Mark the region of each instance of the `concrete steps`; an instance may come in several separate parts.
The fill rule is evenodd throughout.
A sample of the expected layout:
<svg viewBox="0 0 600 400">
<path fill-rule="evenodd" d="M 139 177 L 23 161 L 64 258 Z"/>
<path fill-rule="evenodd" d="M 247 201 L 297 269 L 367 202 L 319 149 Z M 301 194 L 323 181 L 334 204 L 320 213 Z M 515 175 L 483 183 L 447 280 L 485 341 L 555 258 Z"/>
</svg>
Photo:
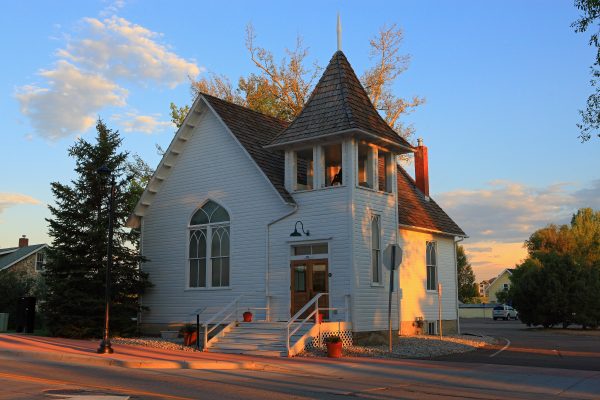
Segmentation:
<svg viewBox="0 0 600 400">
<path fill-rule="evenodd" d="M 209 348 L 209 352 L 270 356 L 287 356 L 286 339 L 287 333 L 286 322 L 255 322 L 247 323 L 241 322 L 229 331 L 213 339 Z M 291 343 L 294 343 L 304 335 L 312 326 L 312 324 L 305 324 L 291 339 Z"/>
</svg>

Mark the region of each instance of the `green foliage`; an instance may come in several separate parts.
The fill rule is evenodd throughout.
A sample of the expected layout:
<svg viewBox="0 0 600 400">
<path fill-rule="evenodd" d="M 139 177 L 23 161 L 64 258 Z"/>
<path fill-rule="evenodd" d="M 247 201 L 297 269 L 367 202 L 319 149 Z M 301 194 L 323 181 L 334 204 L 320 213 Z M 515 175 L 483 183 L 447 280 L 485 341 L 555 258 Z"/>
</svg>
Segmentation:
<svg viewBox="0 0 600 400">
<path fill-rule="evenodd" d="M 43 279 L 21 272 L 9 269 L 0 272 L 0 301 L 0 312 L 5 313 L 9 313 L 9 318 L 8 325 L 10 330 L 15 327 L 15 320 L 17 312 L 17 306 L 19 298 L 26 296 L 35 296 L 39 298 L 43 293 Z"/>
<path fill-rule="evenodd" d="M 595 28 L 589 40 L 589 45 L 596 47 L 596 56 L 594 64 L 590 68 L 592 78 L 590 83 L 595 92 L 588 97 L 585 111 L 580 109 L 580 114 L 582 118 L 582 122 L 577 125 L 580 130 L 580 134 L 579 138 L 584 142 L 591 139 L 593 134 L 600 138 L 598 131 L 600 127 L 600 44 L 598 36 L 598 20 L 600 16 L 600 0 L 575 0 L 575 6 L 583 13 L 580 18 L 571 25 L 577 32 L 582 33 L 587 31 L 589 27 Z"/>
<path fill-rule="evenodd" d="M 560 325 L 567 327 L 572 324 L 580 324 L 586 327 L 597 327 L 600 323 L 600 248 L 600 213 L 588 208 L 579 210 L 573 217 L 570 226 L 566 225 L 561 226 L 551 225 L 534 232 L 526 243 L 529 255 L 527 259 L 516 269 L 511 277 L 512 285 L 507 295 L 512 300 L 514 307 L 518 309 L 521 320 L 527 324 L 549 326 Z"/>
<path fill-rule="evenodd" d="M 462 245 L 457 245 L 457 266 L 458 288 L 458 297 L 461 302 L 466 303 L 473 303 L 478 296 L 478 292 L 472 267 L 470 263 Z"/>
<path fill-rule="evenodd" d="M 171 120 L 174 125 L 178 128 L 182 126 L 185 119 L 189 111 L 189 106 L 187 105 L 180 107 L 171 102 L 170 105 Z"/>
<path fill-rule="evenodd" d="M 43 306 L 49 332 L 56 336 L 79 337 L 101 336 L 103 324 L 105 297 L 105 281 L 110 183 L 108 178 L 97 173 L 99 166 L 106 165 L 112 171 L 115 178 L 113 261 L 111 289 L 112 298 L 111 317 L 111 332 L 122 335 L 133 331 L 135 327 L 131 319 L 139 313 L 139 295 L 150 285 L 147 274 L 140 271 L 139 264 L 144 261 L 137 254 L 136 250 L 139 233 L 123 227 L 139 196 L 142 180 L 136 181 L 135 174 L 127 175 L 127 171 L 131 172 L 132 165 L 127 165 L 128 153 L 118 151 L 122 139 L 99 119 L 97 126 L 97 134 L 95 144 L 80 138 L 69 150 L 69 155 L 75 159 L 77 177 L 70 185 L 53 181 L 51 188 L 55 198 L 55 205 L 48 206 L 53 217 L 47 219 L 52 242 L 44 274 L 47 287 L 47 299 Z"/>
</svg>

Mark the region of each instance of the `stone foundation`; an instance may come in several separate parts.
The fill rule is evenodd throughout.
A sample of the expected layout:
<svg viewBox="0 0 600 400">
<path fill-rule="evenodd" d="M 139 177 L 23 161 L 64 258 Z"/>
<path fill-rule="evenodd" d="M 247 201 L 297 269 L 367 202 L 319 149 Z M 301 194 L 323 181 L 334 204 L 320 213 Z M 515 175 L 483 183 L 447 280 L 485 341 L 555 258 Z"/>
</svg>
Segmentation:
<svg viewBox="0 0 600 400">
<path fill-rule="evenodd" d="M 372 346 L 386 344 L 388 343 L 388 331 L 386 330 L 380 331 L 353 332 L 353 342 L 358 345 Z M 421 326 L 414 321 L 402 321 L 400 335 L 406 336 L 417 335 L 423 335 L 427 334 L 427 323 L 432 321 L 425 321 Z M 446 334 L 450 335 L 457 334 L 457 320 L 442 320 L 442 334 Z M 393 329 L 393 341 L 398 342 L 398 332 Z"/>
</svg>

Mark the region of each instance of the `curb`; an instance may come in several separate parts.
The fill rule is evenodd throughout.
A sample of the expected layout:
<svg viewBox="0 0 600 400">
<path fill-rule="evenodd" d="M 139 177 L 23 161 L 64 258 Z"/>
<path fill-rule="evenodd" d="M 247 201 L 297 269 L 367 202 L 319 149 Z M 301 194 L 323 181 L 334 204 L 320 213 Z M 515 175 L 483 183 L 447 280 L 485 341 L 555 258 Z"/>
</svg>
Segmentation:
<svg viewBox="0 0 600 400">
<path fill-rule="evenodd" d="M 256 370 L 266 368 L 268 364 L 257 363 L 252 361 L 245 361 L 235 362 L 231 361 L 205 360 L 157 361 L 159 360 L 124 360 L 112 358 L 104 358 L 100 356 L 88 356 L 73 354 L 66 354 L 47 352 L 41 352 L 22 350 L 16 350 L 0 349 L 0 354 L 6 354 L 19 357 L 23 357 L 51 361 L 62 361 L 100 366 L 112 366 L 133 369 L 183 369 L 206 370 L 230 370 L 243 369 Z"/>
</svg>

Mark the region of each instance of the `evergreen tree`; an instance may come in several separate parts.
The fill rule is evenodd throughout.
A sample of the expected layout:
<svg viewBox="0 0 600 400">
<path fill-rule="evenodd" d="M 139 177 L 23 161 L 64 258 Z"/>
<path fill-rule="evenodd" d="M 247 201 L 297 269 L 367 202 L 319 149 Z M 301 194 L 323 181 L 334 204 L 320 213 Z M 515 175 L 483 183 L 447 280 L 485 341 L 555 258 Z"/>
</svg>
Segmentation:
<svg viewBox="0 0 600 400">
<path fill-rule="evenodd" d="M 478 292 L 472 267 L 462 245 L 458 245 L 457 248 L 457 265 L 458 287 L 458 297 L 461 302 L 466 303 L 470 303 L 474 301 L 474 298 L 478 297 Z"/>
<path fill-rule="evenodd" d="M 105 280 L 108 233 L 108 201 L 110 194 L 110 180 L 96 172 L 104 164 L 112 171 L 115 178 L 113 259 L 111 287 L 112 302 L 110 318 L 111 334 L 128 334 L 136 328 L 132 318 L 137 316 L 140 307 L 139 296 L 150 284 L 147 274 L 140 271 L 139 266 L 143 260 L 137 255 L 139 233 L 123 227 L 140 193 L 133 176 L 125 177 L 128 153 L 118 151 L 122 141 L 118 133 L 108 129 L 101 119 L 97 121 L 96 143 L 90 143 L 80 138 L 69 150 L 68 154 L 75 159 L 77 177 L 70 185 L 55 181 L 50 185 L 57 205 L 49 207 L 52 217 L 48 219 L 49 233 L 52 238 L 52 245 L 48 252 L 48 260 L 44 274 L 47 286 L 47 298 L 43 308 L 50 333 L 57 336 L 78 337 L 100 336 L 103 326 L 105 299 Z"/>
</svg>

